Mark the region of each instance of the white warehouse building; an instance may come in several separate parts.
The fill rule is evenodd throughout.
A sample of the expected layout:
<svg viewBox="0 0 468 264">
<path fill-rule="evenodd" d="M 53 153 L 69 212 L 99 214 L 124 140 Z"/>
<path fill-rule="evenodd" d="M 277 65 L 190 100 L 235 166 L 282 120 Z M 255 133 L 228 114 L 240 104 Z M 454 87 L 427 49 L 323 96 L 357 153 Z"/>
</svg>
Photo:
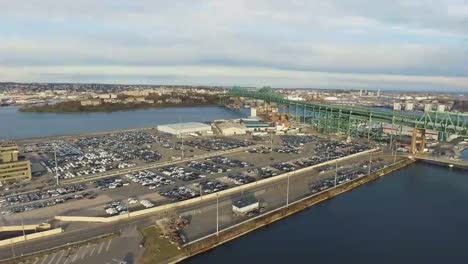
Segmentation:
<svg viewBox="0 0 468 264">
<path fill-rule="evenodd" d="M 203 123 L 197 122 L 188 122 L 186 123 L 168 124 L 162 125 L 158 125 L 157 128 L 160 132 L 162 132 L 174 135 L 184 134 L 195 133 L 200 133 L 204 134 L 209 133 L 212 131 L 211 126 Z"/>
<path fill-rule="evenodd" d="M 222 135 L 226 136 L 237 135 L 245 135 L 247 130 L 246 126 L 243 124 L 231 122 L 222 122 L 224 123 L 220 123 L 216 124 L 217 128 L 218 128 Z"/>
</svg>

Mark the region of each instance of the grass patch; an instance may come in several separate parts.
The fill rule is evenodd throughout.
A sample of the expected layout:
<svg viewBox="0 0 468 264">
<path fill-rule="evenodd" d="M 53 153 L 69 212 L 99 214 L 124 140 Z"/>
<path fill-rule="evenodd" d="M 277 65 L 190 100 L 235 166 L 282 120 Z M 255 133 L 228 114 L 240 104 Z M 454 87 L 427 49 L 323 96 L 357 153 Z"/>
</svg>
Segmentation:
<svg viewBox="0 0 468 264">
<path fill-rule="evenodd" d="M 139 262 L 138 263 L 146 264 L 163 263 L 167 263 L 175 259 L 183 253 L 183 252 L 177 245 L 172 243 L 169 239 L 163 236 L 159 228 L 155 226 L 151 226 L 139 230 L 144 238 L 144 244 L 145 250 Z"/>
</svg>

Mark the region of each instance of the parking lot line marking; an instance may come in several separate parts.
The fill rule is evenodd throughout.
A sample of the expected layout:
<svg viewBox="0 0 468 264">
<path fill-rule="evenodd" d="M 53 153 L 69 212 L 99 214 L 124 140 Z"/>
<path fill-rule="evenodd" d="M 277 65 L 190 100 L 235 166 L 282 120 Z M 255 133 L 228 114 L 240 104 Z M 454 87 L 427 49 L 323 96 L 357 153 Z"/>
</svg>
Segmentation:
<svg viewBox="0 0 468 264">
<path fill-rule="evenodd" d="M 78 257 L 78 253 L 79 249 L 78 250 L 73 257 L 74 258 L 70 261 L 73 263 L 77 258 Z"/>
<path fill-rule="evenodd" d="M 48 263 L 49 264 L 51 264 L 58 254 L 59 253 L 54 253 L 56 254 L 51 255 L 51 257 Z"/>
<path fill-rule="evenodd" d="M 89 247 L 85 248 L 84 248 L 82 256 L 81 254 L 81 259 L 84 259 L 88 250 L 86 249 Z"/>
<path fill-rule="evenodd" d="M 62 250 L 60 255 L 56 262 L 57 264 L 61 264 L 60 260 L 61 260 L 65 253 L 65 250 Z"/>
<path fill-rule="evenodd" d="M 45 256 L 42 262 L 40 263 L 43 264 L 44 264 L 46 260 L 47 260 L 49 255 L 45 255 Z"/>
<path fill-rule="evenodd" d="M 106 248 L 106 252 L 108 252 L 112 241 L 112 239 L 110 239 L 108 243 Z"/>
<path fill-rule="evenodd" d="M 97 246 L 93 247 L 91 251 L 89 256 L 91 257 L 91 255 L 92 257 L 96 248 L 96 247 Z"/>
<path fill-rule="evenodd" d="M 34 264 L 35 264 L 39 261 L 39 257 L 38 259 L 37 257 L 33 263 Z"/>
<path fill-rule="evenodd" d="M 105 243 L 106 242 L 102 242 L 100 245 L 99 249 L 97 254 L 99 255 L 100 254 L 103 247 Z"/>
</svg>

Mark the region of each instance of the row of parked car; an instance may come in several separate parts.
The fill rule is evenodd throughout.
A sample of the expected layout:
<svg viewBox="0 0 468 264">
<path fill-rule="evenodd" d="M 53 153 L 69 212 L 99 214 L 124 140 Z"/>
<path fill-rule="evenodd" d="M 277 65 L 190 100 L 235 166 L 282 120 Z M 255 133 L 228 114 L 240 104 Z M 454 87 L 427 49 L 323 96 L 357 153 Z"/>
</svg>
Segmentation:
<svg viewBox="0 0 468 264">
<path fill-rule="evenodd" d="M 229 158 L 221 156 L 215 156 L 217 157 L 208 158 L 207 161 L 210 161 L 217 164 L 229 167 L 236 168 L 243 168 L 251 166 L 253 166 L 253 165 L 248 163 L 248 162 L 243 161 Z"/>
<path fill-rule="evenodd" d="M 128 210 L 127 206 L 122 204 L 123 203 L 119 201 L 116 201 L 106 204 L 104 208 L 107 214 L 111 216 L 120 214 L 120 215 L 124 214 L 128 214 Z"/>
<path fill-rule="evenodd" d="M 245 175 L 241 173 L 236 173 L 238 174 L 229 174 L 226 176 L 225 176 L 227 180 L 228 180 L 236 185 L 241 185 L 253 182 L 255 182 L 255 178 L 251 176 Z"/>
<path fill-rule="evenodd" d="M 210 162 L 202 161 L 192 161 L 187 164 L 188 168 L 189 167 L 205 174 L 209 174 L 222 173 L 231 171 L 231 169 L 225 167 L 218 164 L 214 164 Z"/>
<path fill-rule="evenodd" d="M 47 199 L 52 197 L 56 197 L 63 196 L 69 194 L 86 190 L 86 186 L 79 184 L 77 185 L 73 185 L 65 187 L 53 188 L 45 190 L 32 192 L 25 194 L 13 195 L 6 197 L 0 198 L 0 207 L 16 205 L 33 201 L 38 201 Z"/>
<path fill-rule="evenodd" d="M 167 191 L 160 192 L 160 195 L 171 199 L 175 201 L 180 201 L 185 200 L 199 196 L 199 192 L 195 191 L 188 187 L 184 186 L 179 186 L 181 187 L 176 187 L 171 190 Z"/>
<path fill-rule="evenodd" d="M 99 179 L 93 182 L 96 188 L 97 188 L 100 190 L 112 189 L 119 188 L 126 186 L 128 186 L 130 183 L 126 181 L 119 177 L 110 177 L 112 178 Z"/>
<path fill-rule="evenodd" d="M 335 176 L 331 176 L 313 183 L 309 185 L 310 192 L 313 194 L 322 191 L 326 190 L 335 186 L 336 185 L 342 184 L 350 181 L 367 175 L 369 171 L 368 164 L 363 163 L 357 168 L 339 170 L 336 177 L 336 182 L 335 180 Z M 386 166 L 382 164 L 377 164 L 371 167 L 370 172 L 373 173 L 379 171 Z"/>
<path fill-rule="evenodd" d="M 210 180 L 212 181 L 203 181 L 199 183 L 193 184 L 198 187 L 202 189 L 203 194 L 207 194 L 214 193 L 219 191 L 224 190 L 228 188 L 228 185 L 215 180 Z"/>
<path fill-rule="evenodd" d="M 140 171 L 124 175 L 131 181 L 140 184 L 143 186 L 147 186 L 150 189 L 154 189 L 163 186 L 169 185 L 174 183 L 174 181 L 166 178 L 152 171 L 144 170 L 145 171 Z"/>
<path fill-rule="evenodd" d="M 69 201 L 78 200 L 82 199 L 86 197 L 89 199 L 93 199 L 97 197 L 97 194 L 94 194 L 90 192 L 83 192 L 79 193 L 62 196 L 55 198 L 36 202 L 25 205 L 23 205 L 10 208 L 12 209 L 5 210 L 0 213 L 3 215 L 7 215 L 13 213 L 17 213 L 34 210 L 37 209 L 52 206 L 59 204 L 62 204 Z"/>
<path fill-rule="evenodd" d="M 198 149 L 202 149 L 212 151 L 226 150 L 238 148 L 243 147 L 247 147 L 253 145 L 253 143 L 247 140 L 242 140 L 244 141 L 239 140 L 223 138 L 204 138 L 202 139 L 192 140 L 188 140 L 185 144 L 194 148 Z"/>
<path fill-rule="evenodd" d="M 169 166 L 162 168 L 161 167 L 158 171 L 164 175 L 170 177 L 182 180 L 183 181 L 192 181 L 197 179 L 206 177 L 206 175 L 202 175 L 201 173 L 195 171 L 191 171 L 181 166 L 177 166 L 173 165 L 175 166 Z"/>
</svg>

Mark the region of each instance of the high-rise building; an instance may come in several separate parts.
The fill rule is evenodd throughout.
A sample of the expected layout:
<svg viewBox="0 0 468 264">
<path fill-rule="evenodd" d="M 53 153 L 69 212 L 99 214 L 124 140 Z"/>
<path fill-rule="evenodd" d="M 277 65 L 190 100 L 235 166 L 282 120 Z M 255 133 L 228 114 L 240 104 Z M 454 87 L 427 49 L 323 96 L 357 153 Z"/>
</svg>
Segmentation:
<svg viewBox="0 0 468 264">
<path fill-rule="evenodd" d="M 13 143 L 5 143 L 0 146 L 0 183 L 19 181 L 26 180 L 31 180 L 31 168 L 30 161 L 20 157 L 17 145 Z"/>
<path fill-rule="evenodd" d="M 429 112 L 432 111 L 432 106 L 433 108 L 432 104 L 428 103 L 424 105 L 424 110 L 425 112 Z"/>
<path fill-rule="evenodd" d="M 444 106 L 446 105 L 440 104 L 437 106 L 437 111 L 440 112 L 445 112 L 446 107 Z"/>
<path fill-rule="evenodd" d="M 414 104 L 410 102 L 407 102 L 405 108 L 406 111 L 413 111 L 414 109 Z"/>
</svg>

